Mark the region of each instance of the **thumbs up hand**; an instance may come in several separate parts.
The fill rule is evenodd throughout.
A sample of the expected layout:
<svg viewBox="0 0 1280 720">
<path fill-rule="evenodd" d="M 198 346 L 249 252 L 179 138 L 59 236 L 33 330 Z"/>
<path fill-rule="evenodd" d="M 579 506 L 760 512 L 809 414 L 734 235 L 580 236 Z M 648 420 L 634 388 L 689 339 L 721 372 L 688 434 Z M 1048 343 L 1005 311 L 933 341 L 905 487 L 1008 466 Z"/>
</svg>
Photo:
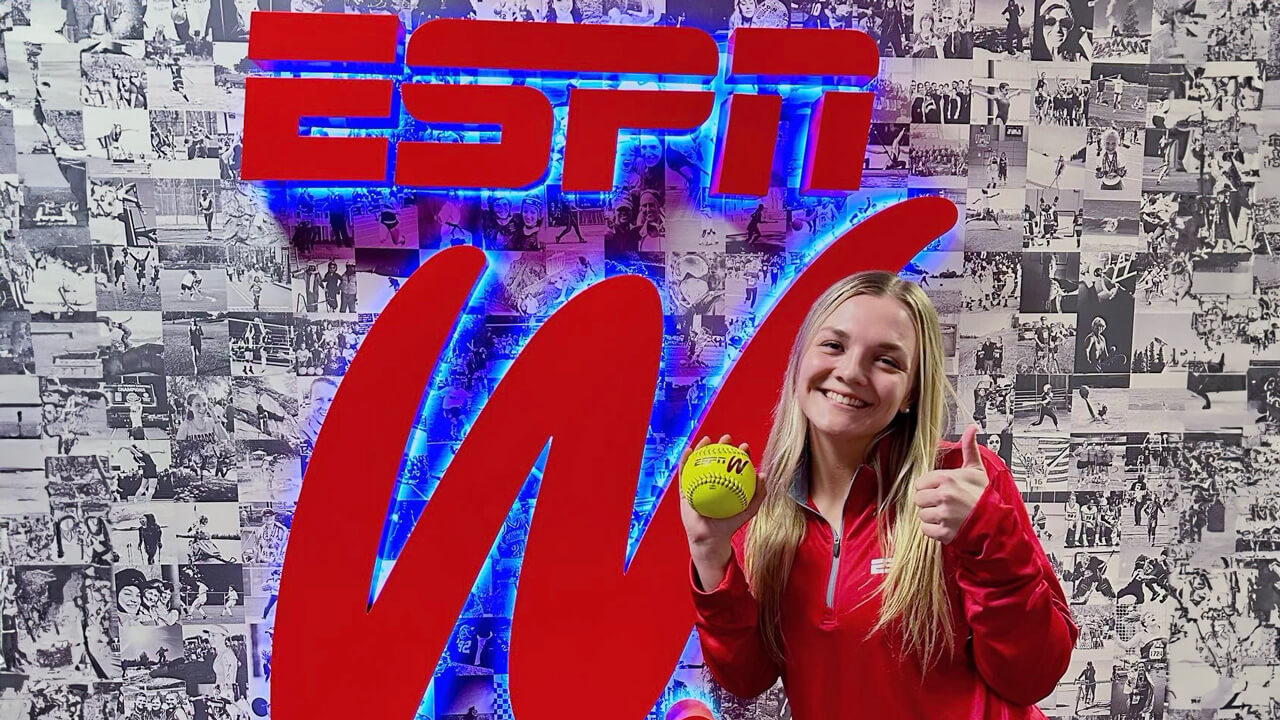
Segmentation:
<svg viewBox="0 0 1280 720">
<path fill-rule="evenodd" d="M 978 425 L 969 425 L 960 441 L 963 454 L 963 463 L 959 468 L 934 470 L 922 476 L 916 483 L 914 500 L 922 526 L 922 533 L 947 545 L 953 540 L 981 497 L 989 482 L 977 440 Z"/>
</svg>

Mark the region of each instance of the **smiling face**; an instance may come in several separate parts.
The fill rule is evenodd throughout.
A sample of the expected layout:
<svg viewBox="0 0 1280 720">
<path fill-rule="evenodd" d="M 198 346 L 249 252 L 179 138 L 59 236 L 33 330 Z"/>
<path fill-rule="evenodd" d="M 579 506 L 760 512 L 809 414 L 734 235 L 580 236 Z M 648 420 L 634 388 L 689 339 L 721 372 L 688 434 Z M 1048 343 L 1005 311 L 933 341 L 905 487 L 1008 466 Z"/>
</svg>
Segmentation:
<svg viewBox="0 0 1280 720">
<path fill-rule="evenodd" d="M 133 585 L 127 585 L 118 589 L 117 602 L 121 611 L 130 615 L 136 615 L 140 608 L 141 598 L 141 594 L 138 588 Z"/>
<path fill-rule="evenodd" d="M 917 366 L 917 339 L 915 326 L 907 309 L 898 299 L 865 294 L 850 298 L 840 305 L 821 323 L 803 351 L 797 377 L 797 400 L 813 434 L 841 441 L 869 439 L 888 425 L 900 411 L 908 406 Z"/>
<path fill-rule="evenodd" d="M 190 409 L 193 415 L 197 417 L 201 417 L 207 414 L 208 410 L 208 403 L 205 397 L 201 394 L 195 393 L 189 398 L 190 404 Z"/>
<path fill-rule="evenodd" d="M 662 146 L 657 137 L 646 135 L 641 138 L 639 150 L 640 156 L 646 168 L 651 168 L 658 164 L 662 158 Z"/>
<path fill-rule="evenodd" d="M 526 225 L 530 227 L 537 226 L 540 220 L 540 212 L 536 205 L 530 202 L 523 202 L 521 211 L 523 220 Z"/>
<path fill-rule="evenodd" d="M 651 217 L 656 216 L 658 208 L 657 197 L 651 193 L 645 193 L 642 197 L 640 205 L 641 211 Z"/>
<path fill-rule="evenodd" d="M 1049 51 L 1056 54 L 1057 51 L 1066 40 L 1068 34 L 1074 26 L 1074 21 L 1067 7 L 1060 4 L 1054 4 L 1041 14 L 1044 41 Z"/>
<path fill-rule="evenodd" d="M 619 151 L 618 156 L 618 163 L 621 172 L 624 176 L 636 171 L 639 160 L 640 150 L 639 143 L 632 139 L 625 143 Z"/>
<path fill-rule="evenodd" d="M 313 383 L 311 390 L 311 403 L 312 415 L 319 419 L 323 419 L 326 415 L 336 390 L 329 382 L 321 381 L 317 381 Z"/>
</svg>

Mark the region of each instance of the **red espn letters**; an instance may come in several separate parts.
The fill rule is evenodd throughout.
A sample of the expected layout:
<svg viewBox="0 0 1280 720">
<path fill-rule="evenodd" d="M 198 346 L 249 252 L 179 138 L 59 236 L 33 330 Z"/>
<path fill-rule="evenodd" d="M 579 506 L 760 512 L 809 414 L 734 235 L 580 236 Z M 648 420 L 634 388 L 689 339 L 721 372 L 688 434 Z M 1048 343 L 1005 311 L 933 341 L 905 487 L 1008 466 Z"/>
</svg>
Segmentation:
<svg viewBox="0 0 1280 720">
<path fill-rule="evenodd" d="M 517 587 L 508 668 L 512 709 L 519 720 L 560 720 L 583 717 L 634 720 L 645 717 L 666 686 L 694 627 L 687 543 L 679 516 L 678 491 L 664 493 L 629 565 L 624 568 L 629 528 L 662 351 L 663 318 L 659 295 L 650 281 L 633 275 L 607 279 L 575 295 L 534 334 L 483 407 L 405 543 L 375 602 L 370 597 L 388 505 L 427 383 L 484 268 L 484 253 L 461 246 L 438 252 L 405 282 L 374 323 L 336 393 L 312 456 L 293 521 L 279 592 L 271 683 L 272 715 L 278 720 L 410 720 L 419 706 L 428 682 L 515 498 L 544 447 L 551 441 Z M 817 296 L 842 276 L 866 269 L 898 269 L 956 222 L 956 207 L 944 198 L 922 197 L 896 204 L 862 222 L 837 239 L 793 280 L 760 325 L 722 382 L 693 436 L 731 434 L 760 453 L 789 352 L 805 313 Z"/>
<path fill-rule="evenodd" d="M 495 143 L 392 142 L 386 137 L 300 137 L 302 118 L 365 118 L 386 123 L 398 118 L 392 79 L 256 76 L 247 78 L 241 179 L 255 181 L 302 181 L 349 184 L 386 184 L 391 167 L 395 185 L 426 188 L 524 188 L 540 182 L 546 173 L 553 132 L 553 108 L 544 93 L 529 85 L 462 85 L 405 82 L 400 94 L 407 112 L 423 123 L 500 126 L 502 139 Z M 706 83 L 718 73 L 719 51 L 711 35 L 695 28 L 589 25 L 438 19 L 423 24 L 408 38 L 404 62 L 413 69 L 456 69 L 582 77 L 637 75 L 662 80 Z M 617 90 L 574 87 L 569 94 L 562 187 L 570 192 L 611 190 L 619 129 L 688 131 L 702 125 L 716 105 L 712 90 Z M 398 74 L 399 19 L 395 15 L 273 12 L 253 13 L 248 57 L 269 68 L 277 64 L 286 71 L 356 72 L 355 65 L 383 65 Z M 869 78 L 879 71 L 879 54 L 873 39 L 861 32 L 844 30 L 737 28 L 729 39 L 729 77 L 797 83 L 822 77 Z M 807 137 L 801 192 L 849 192 L 859 187 L 870 126 L 872 93 L 825 91 L 813 107 Z M 762 196 L 767 192 L 782 107 L 781 95 L 734 93 L 723 105 L 723 138 L 717 150 L 710 189 L 713 194 Z"/>
</svg>

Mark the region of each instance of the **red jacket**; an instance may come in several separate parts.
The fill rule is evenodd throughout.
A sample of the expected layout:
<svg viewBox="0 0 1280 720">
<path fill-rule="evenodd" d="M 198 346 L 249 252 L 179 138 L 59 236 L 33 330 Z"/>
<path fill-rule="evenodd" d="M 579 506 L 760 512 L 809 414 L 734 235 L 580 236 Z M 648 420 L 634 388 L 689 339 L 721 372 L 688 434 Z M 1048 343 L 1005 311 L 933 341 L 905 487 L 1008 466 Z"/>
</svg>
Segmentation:
<svg viewBox="0 0 1280 720">
<path fill-rule="evenodd" d="M 807 470 L 799 470 L 789 496 L 805 508 L 807 523 L 784 595 L 782 630 L 789 654 L 781 668 L 767 656 L 757 624 L 757 607 L 742 570 L 745 527 L 733 537 L 734 554 L 722 583 L 709 592 L 703 592 L 691 567 L 696 619 L 704 660 L 719 683 L 731 693 L 748 699 L 764 692 L 781 676 L 796 720 L 883 719 L 1016 720 L 1045 718 L 1034 703 L 1049 695 L 1066 672 L 1078 631 L 1059 583 L 1034 533 L 1011 473 L 996 454 L 983 447 L 982 456 L 991 481 L 954 540 L 944 547 L 944 572 L 955 621 L 956 654 L 941 657 L 925 677 L 917 658 L 899 659 L 900 626 L 895 623 L 868 640 L 863 639 L 878 616 L 880 601 L 876 597 L 857 607 L 883 580 L 882 556 L 875 530 L 876 475 L 868 464 L 858 469 L 844 509 L 842 538 L 837 551 L 832 528 L 810 502 Z M 946 441 L 941 469 L 959 467 L 962 455 L 958 445 Z"/>
</svg>

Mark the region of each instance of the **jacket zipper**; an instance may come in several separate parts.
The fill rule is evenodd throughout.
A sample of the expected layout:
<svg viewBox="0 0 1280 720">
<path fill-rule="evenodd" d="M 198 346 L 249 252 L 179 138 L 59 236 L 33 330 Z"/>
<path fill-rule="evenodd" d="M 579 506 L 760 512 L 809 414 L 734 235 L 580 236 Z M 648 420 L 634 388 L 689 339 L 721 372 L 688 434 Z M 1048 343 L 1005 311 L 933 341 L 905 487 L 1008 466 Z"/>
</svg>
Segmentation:
<svg viewBox="0 0 1280 720">
<path fill-rule="evenodd" d="M 838 573 L 841 545 L 842 527 L 843 523 L 841 518 L 840 528 L 832 527 L 833 535 L 832 560 L 826 592 L 826 606 L 828 610 L 833 609 L 834 603 L 834 597 Z"/>
</svg>

